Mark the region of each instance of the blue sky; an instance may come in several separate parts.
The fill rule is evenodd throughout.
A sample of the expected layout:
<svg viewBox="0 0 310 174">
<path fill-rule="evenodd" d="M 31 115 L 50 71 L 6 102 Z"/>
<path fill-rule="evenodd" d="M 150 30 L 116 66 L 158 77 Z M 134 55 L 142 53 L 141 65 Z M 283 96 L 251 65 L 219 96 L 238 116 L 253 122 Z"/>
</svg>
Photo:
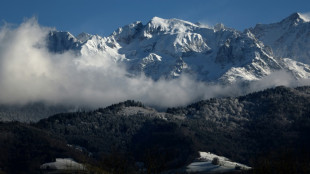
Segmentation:
<svg viewBox="0 0 310 174">
<path fill-rule="evenodd" d="M 68 31 L 76 35 L 83 31 L 93 34 L 98 34 L 104 36 L 111 34 L 117 28 L 135 21 L 141 21 L 144 23 L 148 22 L 152 17 L 156 16 L 164 18 L 177 18 L 193 22 L 199 22 L 211 25 L 218 23 L 224 23 L 226 26 L 235 28 L 239 30 L 254 26 L 257 23 L 268 23 L 277 22 L 295 12 L 299 12 L 306 13 L 310 12 L 310 0 L 214 0 L 123 0 L 26 0 L 1 0 L 0 13 L 0 20 L 10 23 L 17 24 L 21 23 L 26 18 L 36 16 L 40 24 L 44 26 L 55 27 L 59 30 Z"/>
</svg>

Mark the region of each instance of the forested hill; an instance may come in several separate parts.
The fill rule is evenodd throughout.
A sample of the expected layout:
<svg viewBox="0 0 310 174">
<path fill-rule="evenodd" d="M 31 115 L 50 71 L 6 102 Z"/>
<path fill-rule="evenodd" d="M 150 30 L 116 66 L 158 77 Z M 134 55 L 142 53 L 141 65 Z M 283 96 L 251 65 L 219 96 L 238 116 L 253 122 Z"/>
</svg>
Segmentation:
<svg viewBox="0 0 310 174">
<path fill-rule="evenodd" d="M 24 105 L 20 104 L 0 104 L 0 121 L 16 121 L 29 123 L 30 122 L 36 122 L 40 120 L 41 119 L 46 118 L 49 116 L 59 113 L 69 112 L 70 110 L 74 110 L 74 107 L 65 106 L 60 104 L 56 105 L 50 105 L 43 102 L 32 102 L 34 103 L 29 103 Z"/>
<path fill-rule="evenodd" d="M 204 100 L 190 105 L 186 107 L 172 108 L 167 108 L 167 113 L 175 115 L 183 116 L 187 118 L 191 118 L 195 119 L 204 118 L 208 120 L 223 122 L 230 122 L 233 120 L 248 120 L 264 119 L 268 117 L 278 118 L 283 117 L 281 118 L 288 121 L 290 120 L 292 121 L 297 119 L 301 119 L 306 117 L 310 110 L 309 106 L 310 102 L 310 87 L 306 87 L 290 88 L 282 86 L 274 88 L 268 89 L 263 91 L 252 93 L 244 96 L 232 98 L 213 98 L 209 100 Z"/>
<path fill-rule="evenodd" d="M 115 151 L 125 154 L 131 154 L 131 158 L 145 162 L 148 158 L 147 153 L 156 163 L 162 169 L 181 166 L 187 163 L 189 159 L 193 159 L 197 151 L 210 151 L 248 164 L 259 155 L 278 149 L 287 148 L 295 150 L 306 147 L 310 144 L 308 132 L 310 131 L 310 92 L 310 87 L 289 88 L 285 87 L 276 87 L 244 96 L 233 98 L 219 98 L 201 101 L 185 107 L 167 109 L 167 113 L 161 113 L 138 102 L 128 101 L 90 112 L 80 112 L 59 114 L 40 121 L 36 126 L 63 137 L 71 144 L 75 144 L 84 147 L 96 155 L 105 154 Z"/>
<path fill-rule="evenodd" d="M 173 108 L 168 108 L 167 113 L 184 117 L 188 120 L 203 120 L 212 122 L 212 126 L 216 125 L 217 129 L 224 135 L 224 139 L 231 143 L 229 147 L 229 153 L 238 152 L 237 155 L 244 151 L 246 153 L 241 157 L 245 157 L 249 152 L 253 155 L 267 152 L 281 148 L 291 148 L 296 149 L 300 148 L 305 149 L 310 142 L 310 136 L 308 133 L 310 129 L 310 87 L 288 88 L 282 86 L 234 98 L 215 98 L 198 102 L 185 107 Z M 201 139 L 206 142 L 203 144 L 208 144 L 210 140 Z M 236 144 L 235 150 L 230 148 Z M 200 129 L 193 127 L 199 132 Z"/>
</svg>

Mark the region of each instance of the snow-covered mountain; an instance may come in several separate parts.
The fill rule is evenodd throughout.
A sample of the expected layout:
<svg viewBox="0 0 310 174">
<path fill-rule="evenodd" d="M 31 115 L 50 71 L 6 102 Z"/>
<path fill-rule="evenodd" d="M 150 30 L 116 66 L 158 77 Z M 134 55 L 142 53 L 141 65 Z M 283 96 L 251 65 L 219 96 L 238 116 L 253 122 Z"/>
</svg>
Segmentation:
<svg viewBox="0 0 310 174">
<path fill-rule="evenodd" d="M 208 27 L 177 19 L 163 19 L 156 16 L 145 25 L 140 22 L 136 22 L 119 28 L 108 37 L 104 37 L 82 33 L 76 37 L 68 32 L 51 31 L 48 37 L 48 47 L 51 52 L 62 53 L 66 51 L 72 51 L 82 59 L 91 56 L 99 56 L 102 61 L 105 59 L 111 59 L 116 63 L 124 64 L 130 76 L 138 76 L 143 74 L 155 80 L 162 78 L 170 79 L 177 78 L 182 74 L 190 74 L 194 76 L 199 80 L 210 82 L 232 83 L 238 81 L 249 81 L 258 80 L 276 71 L 280 70 L 289 72 L 296 78 L 310 78 L 310 36 L 310 23 L 305 16 L 295 13 L 279 22 L 272 24 L 258 24 L 254 27 L 241 32 L 231 28 L 226 27 L 222 24 L 218 24 L 213 27 Z"/>
<path fill-rule="evenodd" d="M 258 24 L 253 28 L 250 29 L 253 34 L 267 46 L 271 47 L 273 51 L 273 56 L 279 58 L 284 57 L 288 57 L 294 60 L 309 64 L 310 62 L 310 20 L 305 16 L 299 13 L 294 13 L 280 22 L 271 24 Z"/>
</svg>

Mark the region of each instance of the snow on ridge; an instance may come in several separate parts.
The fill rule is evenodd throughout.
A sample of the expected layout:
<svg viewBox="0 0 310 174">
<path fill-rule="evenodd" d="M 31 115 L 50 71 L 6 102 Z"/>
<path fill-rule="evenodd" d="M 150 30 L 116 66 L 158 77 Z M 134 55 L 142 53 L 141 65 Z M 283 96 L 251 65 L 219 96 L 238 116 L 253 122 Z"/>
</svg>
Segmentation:
<svg viewBox="0 0 310 174">
<path fill-rule="evenodd" d="M 217 24 L 213 26 L 213 28 L 215 31 L 219 31 L 225 29 L 226 28 L 224 24 L 220 23 L 217 23 Z"/>
<path fill-rule="evenodd" d="M 302 19 L 306 22 L 310 22 L 310 13 L 298 13 L 301 19 Z"/>
<path fill-rule="evenodd" d="M 154 16 L 147 25 L 148 30 L 151 31 L 151 32 L 159 29 L 159 31 L 175 33 L 182 33 L 188 31 L 193 29 L 191 28 L 198 28 L 199 26 L 190 22 L 174 18 L 170 19 L 165 19 L 158 17 Z"/>
<path fill-rule="evenodd" d="M 222 163 L 222 166 L 231 167 L 235 167 L 236 165 L 241 167 L 245 169 L 250 169 L 252 168 L 248 166 L 240 163 L 234 162 L 227 158 L 222 156 L 219 156 L 215 154 L 208 152 L 199 152 L 200 156 L 199 160 L 206 161 L 211 161 L 215 158 L 218 158 L 221 165 Z"/>
<path fill-rule="evenodd" d="M 80 34 L 76 36 L 76 39 L 83 43 L 83 42 L 87 42 L 85 41 L 90 40 L 93 35 L 83 32 L 81 33 Z"/>
<path fill-rule="evenodd" d="M 143 26 L 143 25 L 141 21 L 138 21 L 134 22 L 130 24 L 126 25 L 122 27 L 120 27 L 112 33 L 112 36 L 117 37 L 118 40 L 124 40 L 125 42 L 129 42 L 132 36 L 133 37 Z"/>
<path fill-rule="evenodd" d="M 243 164 L 231 161 L 227 158 L 222 156 L 219 156 L 215 154 L 208 152 L 199 152 L 200 156 L 197 160 L 188 165 L 186 171 L 188 173 L 195 173 L 199 172 L 208 173 L 219 173 L 232 172 L 238 170 L 248 170 L 252 168 Z M 217 158 L 219 162 L 219 164 L 217 165 L 212 163 L 213 159 L 214 159 Z"/>
<path fill-rule="evenodd" d="M 56 161 L 54 162 L 46 163 L 41 165 L 40 168 L 41 169 L 47 169 L 52 170 L 50 169 L 57 170 L 85 170 L 85 166 L 82 164 L 75 162 L 73 159 L 69 158 L 56 158 Z"/>
<path fill-rule="evenodd" d="M 287 17 L 280 22 L 276 23 L 268 24 L 259 24 L 255 26 L 255 28 L 249 30 L 256 36 L 256 38 L 260 41 L 265 45 L 271 48 L 273 53 L 273 57 L 280 58 L 285 58 L 283 57 L 289 58 L 303 63 L 310 64 L 310 53 L 308 50 L 310 49 L 309 42 L 310 38 L 308 34 L 310 30 L 309 25 L 310 14 L 304 13 L 305 14 L 299 13 L 294 13 Z"/>
<path fill-rule="evenodd" d="M 303 79 L 309 79 L 310 77 L 310 66 L 307 64 L 302 63 L 288 58 L 283 58 L 283 65 L 297 77 Z"/>
<path fill-rule="evenodd" d="M 168 19 L 164 19 L 156 16 L 152 18 L 150 22 L 154 24 L 173 24 L 180 23 L 191 26 L 199 27 L 199 26 L 193 23 L 183 20 L 175 18 Z"/>
</svg>

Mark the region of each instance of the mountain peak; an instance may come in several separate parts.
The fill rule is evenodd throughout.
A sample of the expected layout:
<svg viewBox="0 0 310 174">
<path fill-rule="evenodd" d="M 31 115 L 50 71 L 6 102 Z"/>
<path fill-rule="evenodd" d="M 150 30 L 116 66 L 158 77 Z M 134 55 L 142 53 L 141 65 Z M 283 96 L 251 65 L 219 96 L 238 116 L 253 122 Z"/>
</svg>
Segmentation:
<svg viewBox="0 0 310 174">
<path fill-rule="evenodd" d="M 90 39 L 93 35 L 83 32 L 81 33 L 76 37 L 79 41 L 84 42 Z"/>
<path fill-rule="evenodd" d="M 300 13 L 295 12 L 297 13 L 294 13 L 289 16 L 281 21 L 280 23 L 285 24 L 296 25 L 300 23 L 309 22 L 309 17 L 306 16 L 308 15 L 304 15 Z"/>
<path fill-rule="evenodd" d="M 167 19 L 160 18 L 155 16 L 156 17 L 154 17 L 149 21 L 148 26 L 150 28 L 159 28 L 161 29 L 159 30 L 164 29 L 169 27 L 169 23 Z"/>
<path fill-rule="evenodd" d="M 165 19 L 155 16 L 149 21 L 152 22 L 158 22 L 166 20 Z"/>
<path fill-rule="evenodd" d="M 217 23 L 214 27 L 215 32 L 216 31 L 219 31 L 224 29 L 227 27 L 223 26 L 225 25 L 221 23 Z"/>
<path fill-rule="evenodd" d="M 118 39 L 116 40 L 121 40 L 126 43 L 129 43 L 132 38 L 143 28 L 143 25 L 141 21 L 137 21 L 128 25 L 126 25 L 122 27 L 120 27 L 115 31 L 111 34 L 113 35 Z"/>
<path fill-rule="evenodd" d="M 298 13 L 301 19 L 305 21 L 305 22 L 309 22 L 310 21 L 310 17 L 309 14 L 303 13 L 305 14 L 299 13 Z"/>
<path fill-rule="evenodd" d="M 170 19 L 165 19 L 158 17 L 154 16 L 147 25 L 147 30 L 151 32 L 159 31 L 163 32 L 174 33 L 178 33 L 188 31 L 193 29 L 194 28 L 198 27 L 199 26 L 190 22 L 174 18 Z"/>
<path fill-rule="evenodd" d="M 159 17 L 156 17 L 156 16 L 152 18 L 151 21 L 151 22 L 158 23 L 166 23 L 171 25 L 180 24 L 191 26 L 193 26 L 197 27 L 199 26 L 195 24 L 187 21 L 175 18 L 168 19 L 164 19 Z"/>
<path fill-rule="evenodd" d="M 77 49 L 79 45 L 78 46 L 77 40 L 70 32 L 60 31 L 50 31 L 47 38 L 47 45 L 48 49 L 52 52 L 61 53 L 68 50 L 73 49 L 71 50 Z"/>
</svg>

